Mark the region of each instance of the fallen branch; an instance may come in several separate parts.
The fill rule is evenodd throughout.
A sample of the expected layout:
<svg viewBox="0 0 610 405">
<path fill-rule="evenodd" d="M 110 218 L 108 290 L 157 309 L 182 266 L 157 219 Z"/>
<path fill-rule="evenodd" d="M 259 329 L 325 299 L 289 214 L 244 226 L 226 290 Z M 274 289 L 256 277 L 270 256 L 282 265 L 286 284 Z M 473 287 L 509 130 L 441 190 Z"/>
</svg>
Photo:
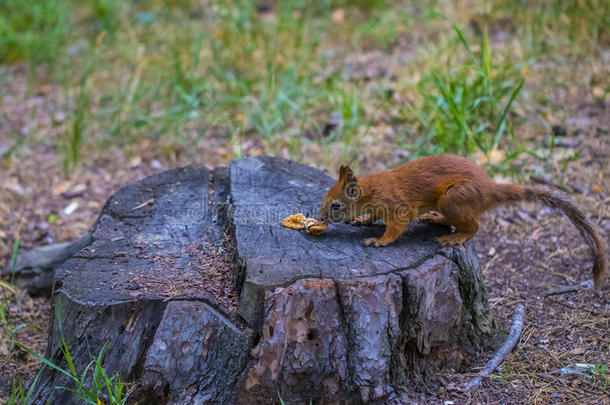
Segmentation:
<svg viewBox="0 0 610 405">
<path fill-rule="evenodd" d="M 551 295 L 555 295 L 573 292 L 575 292 L 583 288 L 593 288 L 593 280 L 590 279 L 574 285 L 561 286 L 555 289 L 549 290 L 546 294 L 547 296 Z"/>
<path fill-rule="evenodd" d="M 502 346 L 496 353 L 487 363 L 483 369 L 479 372 L 477 376 L 470 380 L 464 389 L 468 391 L 481 384 L 482 378 L 490 375 L 500 364 L 508 353 L 511 352 L 518 341 L 522 331 L 524 322 L 524 308 L 523 304 L 517 304 L 513 316 L 513 320 L 509 335 L 508 337 Z"/>
</svg>

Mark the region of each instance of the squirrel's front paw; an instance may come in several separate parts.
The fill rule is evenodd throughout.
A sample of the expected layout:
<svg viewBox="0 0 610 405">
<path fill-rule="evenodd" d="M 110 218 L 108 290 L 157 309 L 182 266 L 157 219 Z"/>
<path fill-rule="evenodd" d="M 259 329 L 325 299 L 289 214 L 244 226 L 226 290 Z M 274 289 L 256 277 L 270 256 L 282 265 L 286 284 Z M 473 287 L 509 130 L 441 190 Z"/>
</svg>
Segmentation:
<svg viewBox="0 0 610 405">
<path fill-rule="evenodd" d="M 362 215 L 357 217 L 350 221 L 349 222 L 350 225 L 355 226 L 369 226 L 373 224 L 372 218 L 368 215 Z"/>
<path fill-rule="evenodd" d="M 379 238 L 368 238 L 363 241 L 363 245 L 366 246 L 380 247 L 385 246 L 381 241 Z"/>
</svg>

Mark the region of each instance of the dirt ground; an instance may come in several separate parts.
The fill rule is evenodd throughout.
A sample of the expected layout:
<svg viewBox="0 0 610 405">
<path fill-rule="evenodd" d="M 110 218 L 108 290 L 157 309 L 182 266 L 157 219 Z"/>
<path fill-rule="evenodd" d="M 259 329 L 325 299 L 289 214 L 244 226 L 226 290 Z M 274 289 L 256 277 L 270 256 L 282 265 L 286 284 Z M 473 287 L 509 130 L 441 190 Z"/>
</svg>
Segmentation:
<svg viewBox="0 0 610 405">
<path fill-rule="evenodd" d="M 592 259 L 578 232 L 564 219 L 547 209 L 522 203 L 519 207 L 502 208 L 488 215 L 475 239 L 479 258 L 489 290 L 491 304 L 497 317 L 509 323 L 515 303 L 522 302 L 526 309 L 526 319 L 523 333 L 517 348 L 501 366 L 502 370 L 484 382 L 482 387 L 470 398 L 448 390 L 445 399 L 455 397 L 477 403 L 575 403 L 608 404 L 610 394 L 602 377 L 561 375 L 561 367 L 574 367 L 575 363 L 608 364 L 610 347 L 610 300 L 608 283 L 601 290 L 581 289 L 576 292 L 553 295 L 547 293 L 564 285 L 574 285 L 590 277 Z M 608 191 L 610 145 L 607 108 L 602 107 L 598 117 L 607 117 L 597 122 L 596 127 L 581 131 L 579 138 L 583 144 L 582 153 L 569 172 L 554 171 L 553 176 L 554 182 L 566 184 L 578 201 L 587 211 L 607 241 L 610 235 L 610 219 Z M 453 376 L 448 379 L 457 387 L 464 376 Z M 490 355 L 481 354 L 480 365 Z"/>
<path fill-rule="evenodd" d="M 604 388 L 605 377 L 600 375 L 562 375 L 561 368 L 581 363 L 599 365 L 610 364 L 610 282 L 601 291 L 585 288 L 569 293 L 548 296 L 547 292 L 563 285 L 574 285 L 591 277 L 591 257 L 581 237 L 570 224 L 547 209 L 534 205 L 522 204 L 515 207 L 502 208 L 487 215 L 474 241 L 489 291 L 490 301 L 497 318 L 509 325 L 515 304 L 521 302 L 526 306 L 526 321 L 520 342 L 494 375 L 484 380 L 481 388 L 469 395 L 458 389 L 494 353 L 482 353 L 473 361 L 474 367 L 459 374 L 442 374 L 432 388 L 413 387 L 413 397 L 425 402 L 495 404 L 506 403 L 572 403 L 609 404 L 610 388 Z M 86 161 L 69 177 L 64 177 L 52 141 L 27 146 L 9 159 L 0 158 L 0 266 L 8 262 L 15 236 L 19 234 L 21 249 L 27 249 L 44 244 L 72 240 L 85 232 L 92 224 L 105 200 L 121 186 L 159 171 L 188 164 L 215 166 L 229 163 L 230 155 L 227 140 L 213 138 L 201 143 L 195 155 L 178 147 L 170 153 L 162 152 L 152 141 L 144 140 L 122 151 L 112 148 L 88 153 Z M 610 240 L 610 135 L 610 111 L 605 103 L 584 100 L 569 107 L 574 120 L 566 126 L 566 132 L 555 154 L 542 164 L 548 176 L 536 180 L 552 188 L 561 188 L 573 195 L 594 222 L 598 224 L 606 240 Z M 21 291 L 11 308 L 11 315 L 29 325 L 17 331 L 16 340 L 41 353 L 45 350 L 50 304 L 47 298 L 31 298 Z M 24 97 L 26 104 L 15 107 L 24 111 L 4 116 L 15 117 L 11 125 L 22 128 L 32 121 L 45 123 L 49 119 L 53 98 L 43 95 L 26 97 L 21 92 L 23 75 L 18 72 L 8 86 L 15 98 Z M 17 370 L 24 380 L 35 375 L 38 365 L 31 357 L 18 350 L 9 351 L 0 349 L 0 399 L 9 394 L 11 382 Z M 366 155 L 359 156 L 361 172 L 397 163 L 396 159 L 380 161 L 378 157 Z M 581 153 L 564 169 L 558 157 L 577 148 Z M 71 215 L 64 210 L 74 202 L 78 206 Z M 8 140 L 0 133 L 0 152 Z"/>
</svg>

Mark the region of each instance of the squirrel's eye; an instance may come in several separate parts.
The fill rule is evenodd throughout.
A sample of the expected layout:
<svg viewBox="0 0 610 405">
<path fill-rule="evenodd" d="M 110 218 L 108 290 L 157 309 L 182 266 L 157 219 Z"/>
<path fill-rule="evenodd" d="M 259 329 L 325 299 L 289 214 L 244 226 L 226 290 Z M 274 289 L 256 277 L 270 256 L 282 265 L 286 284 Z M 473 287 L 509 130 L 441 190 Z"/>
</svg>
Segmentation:
<svg viewBox="0 0 610 405">
<path fill-rule="evenodd" d="M 333 202 L 331 205 L 331 209 L 336 210 L 340 209 L 341 207 L 341 203 L 339 202 Z"/>
</svg>

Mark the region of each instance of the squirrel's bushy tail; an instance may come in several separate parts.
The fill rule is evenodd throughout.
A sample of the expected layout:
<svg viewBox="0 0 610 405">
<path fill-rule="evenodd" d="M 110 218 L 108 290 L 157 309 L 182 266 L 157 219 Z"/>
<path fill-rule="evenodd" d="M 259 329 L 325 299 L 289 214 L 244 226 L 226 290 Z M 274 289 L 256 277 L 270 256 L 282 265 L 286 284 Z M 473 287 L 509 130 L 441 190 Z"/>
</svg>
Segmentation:
<svg viewBox="0 0 610 405">
<path fill-rule="evenodd" d="M 541 188 L 533 187 L 527 187 L 515 185 L 503 185 L 497 184 L 494 194 L 495 203 L 500 204 L 521 201 L 537 202 L 550 208 L 558 210 L 568 218 L 577 228 L 585 240 L 593 255 L 593 279 L 596 287 L 600 287 L 604 279 L 607 266 L 607 259 L 604 245 L 597 230 L 596 226 L 589 221 L 581 210 L 577 207 L 574 204 L 566 194 Z"/>
</svg>

